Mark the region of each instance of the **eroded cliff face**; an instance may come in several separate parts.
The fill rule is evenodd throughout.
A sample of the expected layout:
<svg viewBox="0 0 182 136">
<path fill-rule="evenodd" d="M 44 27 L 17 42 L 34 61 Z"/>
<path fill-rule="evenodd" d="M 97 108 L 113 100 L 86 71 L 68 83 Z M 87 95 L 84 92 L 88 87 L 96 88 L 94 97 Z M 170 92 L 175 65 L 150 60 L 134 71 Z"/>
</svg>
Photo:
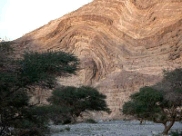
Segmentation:
<svg viewBox="0 0 182 136">
<path fill-rule="evenodd" d="M 38 51 L 53 50 L 60 50 L 73 53 L 79 57 L 81 61 L 81 69 L 77 75 L 69 78 L 59 79 L 59 83 L 67 85 L 91 85 L 98 88 L 103 93 L 107 95 L 107 103 L 113 112 L 108 117 L 115 118 L 120 117 L 120 109 L 131 93 L 138 91 L 139 88 L 145 85 L 151 85 L 160 80 L 162 69 L 181 67 L 182 65 L 182 0 L 94 0 L 94 1 L 84 6 L 77 10 L 58 19 L 54 20 L 40 28 L 33 31 L 14 41 L 18 51 L 27 50 L 34 50 Z"/>
</svg>

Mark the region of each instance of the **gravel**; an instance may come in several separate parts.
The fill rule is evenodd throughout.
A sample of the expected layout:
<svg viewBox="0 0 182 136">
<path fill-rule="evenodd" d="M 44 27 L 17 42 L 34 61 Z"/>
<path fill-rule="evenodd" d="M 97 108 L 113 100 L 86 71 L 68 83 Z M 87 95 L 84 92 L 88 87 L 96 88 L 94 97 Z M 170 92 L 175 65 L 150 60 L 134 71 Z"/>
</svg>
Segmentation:
<svg viewBox="0 0 182 136">
<path fill-rule="evenodd" d="M 72 125 L 54 125 L 50 126 L 51 128 L 52 136 L 152 136 L 152 132 L 154 134 L 159 134 L 163 131 L 164 127 L 162 124 L 158 124 L 151 122 L 145 122 L 141 125 L 140 126 L 139 121 L 123 121 L 120 120 L 116 121 L 101 121 L 95 124 L 83 123 L 76 124 Z M 172 131 L 181 130 L 182 130 L 182 123 L 176 122 L 171 129 Z"/>
</svg>

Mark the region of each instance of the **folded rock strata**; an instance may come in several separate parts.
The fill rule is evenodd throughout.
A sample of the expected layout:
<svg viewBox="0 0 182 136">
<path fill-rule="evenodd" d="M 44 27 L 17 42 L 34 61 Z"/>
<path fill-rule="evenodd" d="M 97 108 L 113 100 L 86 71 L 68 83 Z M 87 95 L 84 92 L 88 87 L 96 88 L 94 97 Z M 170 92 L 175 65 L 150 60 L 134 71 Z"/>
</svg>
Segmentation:
<svg viewBox="0 0 182 136">
<path fill-rule="evenodd" d="M 130 94 L 137 91 L 141 87 L 147 85 L 152 85 L 160 80 L 162 71 L 164 69 L 173 69 L 182 66 L 182 0 L 94 0 L 94 1 L 62 17 L 52 21 L 45 25 L 29 33 L 14 41 L 16 47 L 19 52 L 30 50 L 38 51 L 59 50 L 72 53 L 78 56 L 81 61 L 81 69 L 76 76 L 73 76 L 69 78 L 60 78 L 59 81 L 61 84 L 78 86 L 81 85 L 90 85 L 98 88 L 100 92 L 104 93 L 107 97 L 107 103 L 113 112 L 108 116 L 111 118 L 119 118 L 121 117 L 119 109 L 121 109 L 123 103 L 128 99 Z"/>
</svg>

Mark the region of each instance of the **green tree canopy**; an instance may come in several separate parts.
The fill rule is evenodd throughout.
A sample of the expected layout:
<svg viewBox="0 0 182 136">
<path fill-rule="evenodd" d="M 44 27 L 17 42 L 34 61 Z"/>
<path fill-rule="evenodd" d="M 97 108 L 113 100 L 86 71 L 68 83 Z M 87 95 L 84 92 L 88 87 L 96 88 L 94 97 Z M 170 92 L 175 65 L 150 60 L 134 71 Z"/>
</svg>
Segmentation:
<svg viewBox="0 0 182 136">
<path fill-rule="evenodd" d="M 137 118 L 146 120 L 150 120 L 155 122 L 164 124 L 164 129 L 163 134 L 167 134 L 170 129 L 173 125 L 175 121 L 178 121 L 182 119 L 182 110 L 181 112 L 182 96 L 182 69 L 176 69 L 172 71 L 164 71 L 163 78 L 163 80 L 153 86 L 147 87 L 142 87 L 139 92 L 135 93 L 130 96 L 131 100 L 125 103 L 122 110 L 124 114 L 129 115 L 135 116 Z"/>
<path fill-rule="evenodd" d="M 51 109 L 58 112 L 58 108 L 50 107 L 39 107 L 35 104 L 29 104 L 30 96 L 30 91 L 36 91 L 36 88 L 33 86 L 38 86 L 46 88 L 53 88 L 56 86 L 55 82 L 55 78 L 59 76 L 69 76 L 70 74 L 74 74 L 77 69 L 78 69 L 79 61 L 74 55 L 58 51 L 40 52 L 42 53 L 34 52 L 28 52 L 24 53 L 21 59 L 13 58 L 13 50 L 10 45 L 12 43 L 6 43 L 2 42 L 4 43 L 0 43 L 0 60 L 2 60 L 0 63 L 0 135 L 4 136 L 8 135 L 7 133 L 8 128 L 12 127 L 13 128 L 17 128 L 20 130 L 27 127 L 31 127 L 43 128 L 46 120 L 44 114 L 38 114 L 41 113 L 47 113 L 48 109 L 53 108 Z"/>
<path fill-rule="evenodd" d="M 164 76 L 163 75 L 163 79 L 162 81 L 158 83 L 154 86 L 156 89 L 164 91 L 164 95 L 165 99 L 169 101 L 172 105 L 179 106 L 181 106 L 182 104 L 182 69 L 180 68 L 178 68 L 171 71 L 167 70 L 164 70 L 163 74 Z"/>
<path fill-rule="evenodd" d="M 69 113 L 73 120 L 71 121 L 74 121 L 75 118 L 81 115 L 81 113 L 87 110 L 88 111 L 104 111 L 109 113 L 110 111 L 110 110 L 107 106 L 106 101 L 105 103 L 106 96 L 98 92 L 97 89 L 90 87 L 86 86 L 76 87 L 67 86 L 69 87 L 58 88 L 54 90 L 51 97 L 50 96 L 49 102 L 54 105 L 61 106 L 59 107 L 65 108 L 65 106 L 68 110 L 68 115 Z"/>
<path fill-rule="evenodd" d="M 153 120 L 156 116 L 157 118 L 158 113 L 160 110 L 161 109 L 157 106 L 156 105 L 160 103 L 161 104 L 163 100 L 163 96 L 162 93 L 150 87 L 146 86 L 146 87 L 141 88 L 139 92 L 135 93 L 130 96 L 131 100 L 123 105 L 123 110 L 122 110 L 124 114 L 129 115 L 135 116 L 137 118 L 149 120 Z"/>
</svg>

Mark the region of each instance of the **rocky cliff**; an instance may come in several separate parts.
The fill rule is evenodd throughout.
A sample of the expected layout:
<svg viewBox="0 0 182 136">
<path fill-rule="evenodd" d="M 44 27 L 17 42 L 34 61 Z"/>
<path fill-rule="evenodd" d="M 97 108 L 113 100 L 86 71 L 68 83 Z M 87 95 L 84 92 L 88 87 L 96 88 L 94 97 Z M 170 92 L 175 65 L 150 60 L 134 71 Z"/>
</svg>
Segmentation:
<svg viewBox="0 0 182 136">
<path fill-rule="evenodd" d="M 124 101 L 126 101 L 131 93 L 138 91 L 138 88 L 145 85 L 150 85 L 160 80 L 162 69 L 181 67 L 182 63 L 182 0 L 94 0 L 94 1 L 84 6 L 77 10 L 51 22 L 33 31 L 14 41 L 16 47 L 18 51 L 27 50 L 34 50 L 38 51 L 53 50 L 60 50 L 73 53 L 79 57 L 81 61 L 81 69 L 76 76 L 65 79 L 59 79 L 59 83 L 67 85 L 91 85 L 98 88 L 103 93 L 107 95 L 107 103 L 113 112 L 109 116 L 112 118 L 116 118 L 120 117 L 119 109 L 120 109 Z"/>
</svg>

